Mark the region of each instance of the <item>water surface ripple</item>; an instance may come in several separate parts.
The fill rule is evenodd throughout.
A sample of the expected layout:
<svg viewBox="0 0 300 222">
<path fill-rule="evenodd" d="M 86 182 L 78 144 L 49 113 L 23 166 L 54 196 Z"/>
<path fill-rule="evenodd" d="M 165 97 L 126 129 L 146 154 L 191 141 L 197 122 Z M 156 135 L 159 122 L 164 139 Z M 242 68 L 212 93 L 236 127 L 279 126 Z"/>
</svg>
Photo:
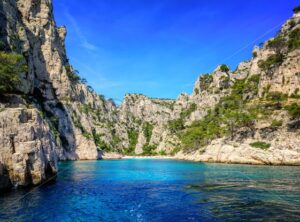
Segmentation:
<svg viewBox="0 0 300 222">
<path fill-rule="evenodd" d="M 300 221 L 300 167 L 292 167 L 210 164 L 198 163 L 170 160 L 146 159 L 127 159 L 122 160 L 65 162 L 59 164 L 60 172 L 56 181 L 30 190 L 22 190 L 0 195 L 0 221 L 104 221 L 239 221 Z"/>
</svg>

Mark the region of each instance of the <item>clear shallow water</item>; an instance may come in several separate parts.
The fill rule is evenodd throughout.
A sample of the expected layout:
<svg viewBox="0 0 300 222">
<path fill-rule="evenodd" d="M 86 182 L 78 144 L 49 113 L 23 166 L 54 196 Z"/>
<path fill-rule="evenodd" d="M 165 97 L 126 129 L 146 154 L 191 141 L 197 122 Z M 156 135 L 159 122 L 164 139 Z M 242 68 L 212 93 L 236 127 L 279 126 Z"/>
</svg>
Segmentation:
<svg viewBox="0 0 300 222">
<path fill-rule="evenodd" d="M 0 221 L 132 221 L 250 221 L 300 221 L 300 167 L 283 167 L 213 164 L 196 163 L 170 160 L 142 159 L 129 159 L 127 160 L 69 162 L 63 162 L 59 164 L 60 172 L 56 181 L 30 190 L 30 194 L 24 190 L 0 195 Z"/>
</svg>

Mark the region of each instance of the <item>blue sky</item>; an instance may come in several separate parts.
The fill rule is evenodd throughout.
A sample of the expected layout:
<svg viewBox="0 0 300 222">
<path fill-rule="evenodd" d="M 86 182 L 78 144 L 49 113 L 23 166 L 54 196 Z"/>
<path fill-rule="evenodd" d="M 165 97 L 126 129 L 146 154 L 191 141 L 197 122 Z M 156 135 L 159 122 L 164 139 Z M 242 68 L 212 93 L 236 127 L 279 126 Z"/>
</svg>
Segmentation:
<svg viewBox="0 0 300 222">
<path fill-rule="evenodd" d="M 120 103 L 125 93 L 142 93 L 148 96 L 166 98 L 176 98 L 180 92 L 191 92 L 196 79 L 200 74 L 210 72 L 220 63 L 227 63 L 233 70 L 242 61 L 250 58 L 253 46 L 262 42 L 275 35 L 282 23 L 292 15 L 292 9 L 299 4 L 298 0 L 200 0 L 85 0 L 81 1 L 67 0 L 53 0 L 55 17 L 58 25 L 66 25 L 68 32 L 66 41 L 67 51 L 71 63 L 97 92 Z"/>
</svg>

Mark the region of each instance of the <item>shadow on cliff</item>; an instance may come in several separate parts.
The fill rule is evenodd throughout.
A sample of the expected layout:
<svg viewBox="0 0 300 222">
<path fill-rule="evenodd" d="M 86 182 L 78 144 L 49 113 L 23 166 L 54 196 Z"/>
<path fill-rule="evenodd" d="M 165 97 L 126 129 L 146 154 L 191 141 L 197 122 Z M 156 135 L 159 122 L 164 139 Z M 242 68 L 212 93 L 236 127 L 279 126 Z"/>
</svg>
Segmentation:
<svg viewBox="0 0 300 222">
<path fill-rule="evenodd" d="M 0 51 L 5 51 L 9 50 L 9 45 L 7 39 L 8 34 L 7 31 L 6 26 L 7 28 L 7 19 L 6 12 L 4 10 L 4 5 L 3 1 L 0 1 Z"/>
<path fill-rule="evenodd" d="M 25 25 L 23 24 L 30 45 L 29 50 L 23 53 L 23 54 L 27 61 L 29 69 L 28 72 L 34 75 L 31 93 L 27 94 L 27 99 L 37 105 L 38 107 L 43 113 L 50 126 L 51 130 L 54 135 L 59 136 L 63 150 L 63 155 L 59 158 L 72 159 L 78 159 L 78 155 L 75 154 L 76 144 L 75 133 L 73 128 L 72 119 L 67 111 L 67 108 L 60 102 L 54 86 L 50 77 L 50 74 L 47 69 L 47 62 L 43 54 L 41 46 L 45 43 L 46 39 L 44 31 L 52 28 L 50 22 L 49 22 L 41 29 L 41 33 L 37 36 Z M 51 48 L 52 52 L 57 51 L 62 64 L 66 64 L 67 60 L 65 56 L 61 50 L 62 46 L 59 40 L 59 36 L 56 30 L 54 43 Z M 40 10 L 41 1 L 39 0 L 35 4 L 36 7 L 33 12 L 33 16 L 37 14 Z M 49 21 L 52 19 L 53 12 L 51 10 L 49 17 Z M 22 19 L 18 20 L 22 22 Z"/>
</svg>

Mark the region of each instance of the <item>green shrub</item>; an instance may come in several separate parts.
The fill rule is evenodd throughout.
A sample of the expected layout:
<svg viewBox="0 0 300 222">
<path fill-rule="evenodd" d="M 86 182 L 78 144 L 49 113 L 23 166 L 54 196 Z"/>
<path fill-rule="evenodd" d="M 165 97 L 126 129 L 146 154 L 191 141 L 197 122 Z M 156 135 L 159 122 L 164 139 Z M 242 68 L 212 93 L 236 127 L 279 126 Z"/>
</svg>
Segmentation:
<svg viewBox="0 0 300 222">
<path fill-rule="evenodd" d="M 290 20 L 288 23 L 288 25 L 290 26 L 290 30 L 291 29 L 296 26 L 296 22 L 294 20 Z"/>
<path fill-rule="evenodd" d="M 295 99 L 300 99 L 300 95 L 298 94 L 293 94 L 295 93 L 291 94 L 290 98 Z"/>
<path fill-rule="evenodd" d="M 271 102 L 266 103 L 265 106 L 267 109 L 274 110 L 281 110 L 282 108 L 282 101 L 286 101 L 288 99 L 288 95 L 280 92 L 270 92 L 266 94 L 266 99 Z"/>
<path fill-rule="evenodd" d="M 271 127 L 273 128 L 277 128 L 282 126 L 283 122 L 282 120 L 278 120 L 274 119 L 273 121 L 272 119 Z"/>
<path fill-rule="evenodd" d="M 259 69 L 260 67 L 263 71 L 267 71 L 270 70 L 270 69 L 278 66 L 282 63 L 284 58 L 283 54 L 279 53 L 275 53 L 277 54 L 270 55 L 265 61 L 263 60 L 259 60 L 258 63 Z"/>
<path fill-rule="evenodd" d="M 85 133 L 84 131 L 82 135 L 87 139 L 92 139 L 92 135 L 89 133 L 85 131 Z"/>
<path fill-rule="evenodd" d="M 247 100 L 257 95 L 258 93 L 258 88 L 260 80 L 260 75 L 256 74 L 251 76 L 245 81 L 240 81 L 240 82 L 239 86 L 234 86 L 234 90 L 235 90 L 237 94 L 237 87 L 240 87 L 239 92 L 245 95 L 247 94 L 247 96 L 251 95 L 251 97 L 249 98 L 242 98 Z"/>
<path fill-rule="evenodd" d="M 188 108 L 181 111 L 180 116 L 182 119 L 183 119 L 190 116 L 192 112 L 193 112 L 197 109 L 197 105 L 195 103 L 191 103 L 193 104 L 190 104 Z"/>
<path fill-rule="evenodd" d="M 170 153 L 171 156 L 173 156 L 181 150 L 181 147 L 178 146 L 174 148 Z"/>
<path fill-rule="evenodd" d="M 226 73 L 229 72 L 230 69 L 229 68 L 226 64 L 222 64 L 220 67 L 220 69 L 221 71 Z"/>
<path fill-rule="evenodd" d="M 192 126 L 188 127 L 180 136 L 180 137 L 182 144 L 182 148 L 186 151 L 194 150 L 209 144 L 210 141 L 221 136 L 223 134 L 223 130 L 224 130 L 216 121 L 211 119 L 211 120 L 205 118 L 204 120 L 198 121 L 193 123 Z"/>
<path fill-rule="evenodd" d="M 208 90 L 210 85 L 213 81 L 213 78 L 211 74 L 205 74 L 201 76 L 200 79 L 200 89 L 203 90 Z"/>
<path fill-rule="evenodd" d="M 266 143 L 261 141 L 256 141 L 258 142 L 254 142 L 249 145 L 256 148 L 259 148 L 265 150 L 271 147 L 271 144 Z"/>
<path fill-rule="evenodd" d="M 278 53 L 283 49 L 286 44 L 284 37 L 279 35 L 280 36 L 278 36 L 273 39 L 268 41 L 266 46 L 269 48 L 273 49 Z"/>
<path fill-rule="evenodd" d="M 77 70 L 74 70 L 72 66 L 70 65 L 66 65 L 65 67 L 67 75 L 70 81 L 74 83 L 79 83 L 79 82 L 81 79 Z"/>
<path fill-rule="evenodd" d="M 286 111 L 287 110 L 289 114 L 290 115 L 294 118 L 298 118 L 296 119 L 300 118 L 300 105 L 296 104 L 298 103 L 293 103 L 293 104 L 286 106 L 285 107 Z"/>
<path fill-rule="evenodd" d="M 298 88 L 294 91 L 295 92 L 291 94 L 290 97 L 291 98 L 295 99 L 299 99 L 300 97 L 299 92 L 299 88 Z"/>
<path fill-rule="evenodd" d="M 111 147 L 105 142 L 102 140 L 101 135 L 101 134 L 96 133 L 95 129 L 93 129 L 92 134 L 94 141 L 98 149 L 104 151 L 111 151 Z"/>
<path fill-rule="evenodd" d="M 143 125 L 143 129 L 144 137 L 146 138 L 146 142 L 149 143 L 152 135 L 153 127 L 154 129 L 153 125 L 149 124 L 151 123 L 145 122 Z"/>
<path fill-rule="evenodd" d="M 284 94 L 280 92 L 269 92 L 266 96 L 267 100 L 271 101 L 276 102 L 284 101 L 288 99 L 288 95 L 286 94 Z"/>
<path fill-rule="evenodd" d="M 300 12 L 300 5 L 296 7 L 293 9 L 293 12 L 296 13 Z"/>
<path fill-rule="evenodd" d="M 166 156 L 167 154 L 165 150 L 161 150 L 159 153 L 160 156 Z"/>
<path fill-rule="evenodd" d="M 114 132 L 113 130 L 112 137 L 111 145 L 113 149 L 117 149 L 118 147 L 117 146 L 121 141 L 120 137 L 114 133 Z"/>
<path fill-rule="evenodd" d="M 157 153 L 155 152 L 156 146 L 157 145 L 151 145 L 147 144 L 143 146 L 143 151 L 142 155 L 147 155 L 145 156 L 149 155 L 148 156 L 152 155 L 156 155 Z"/>
<path fill-rule="evenodd" d="M 199 93 L 199 89 L 197 88 L 195 88 L 194 91 L 197 96 Z"/>
<path fill-rule="evenodd" d="M 173 133 L 176 133 L 184 129 L 184 122 L 185 118 L 189 117 L 193 111 L 194 112 L 197 108 L 197 106 L 195 103 L 191 103 L 188 108 L 181 111 L 180 116 L 178 119 L 168 121 L 168 126 L 169 130 Z"/>
<path fill-rule="evenodd" d="M 126 155 L 127 154 L 134 154 L 135 148 L 138 141 L 138 132 L 133 129 L 131 129 L 127 131 L 128 136 L 129 144 L 128 148 L 124 151 Z"/>
<path fill-rule="evenodd" d="M 95 135 L 92 135 L 86 130 L 78 119 L 73 118 L 74 126 L 79 129 L 80 129 L 81 132 L 84 137 L 88 139 L 92 139 L 94 138 L 93 136 Z M 58 122 L 56 128 L 58 129 Z M 53 120 L 52 121 L 53 123 Z"/>
<path fill-rule="evenodd" d="M 27 70 L 27 66 L 24 58 L 22 55 L 14 53 L 0 52 L 0 94 L 5 93 L 9 93 L 18 91 L 17 88 L 20 84 L 21 83 L 20 74 L 26 72 Z"/>
<path fill-rule="evenodd" d="M 258 52 L 253 52 L 252 54 L 253 58 L 256 58 L 258 56 L 257 53 Z"/>
<path fill-rule="evenodd" d="M 5 51 L 6 49 L 6 44 L 2 41 L 0 41 L 0 51 Z"/>
<path fill-rule="evenodd" d="M 168 121 L 168 126 L 169 130 L 173 133 L 175 133 L 179 131 L 184 129 L 184 123 L 182 118 L 178 118 L 178 119 Z"/>
<path fill-rule="evenodd" d="M 88 114 L 93 112 L 93 109 L 91 105 L 89 104 L 84 104 L 80 107 L 79 108 L 80 112 L 85 113 L 87 116 Z"/>
<path fill-rule="evenodd" d="M 298 28 L 296 28 L 296 29 L 290 32 L 289 35 L 288 46 L 289 51 L 292 51 L 299 48 L 300 46 L 300 29 Z"/>
</svg>

